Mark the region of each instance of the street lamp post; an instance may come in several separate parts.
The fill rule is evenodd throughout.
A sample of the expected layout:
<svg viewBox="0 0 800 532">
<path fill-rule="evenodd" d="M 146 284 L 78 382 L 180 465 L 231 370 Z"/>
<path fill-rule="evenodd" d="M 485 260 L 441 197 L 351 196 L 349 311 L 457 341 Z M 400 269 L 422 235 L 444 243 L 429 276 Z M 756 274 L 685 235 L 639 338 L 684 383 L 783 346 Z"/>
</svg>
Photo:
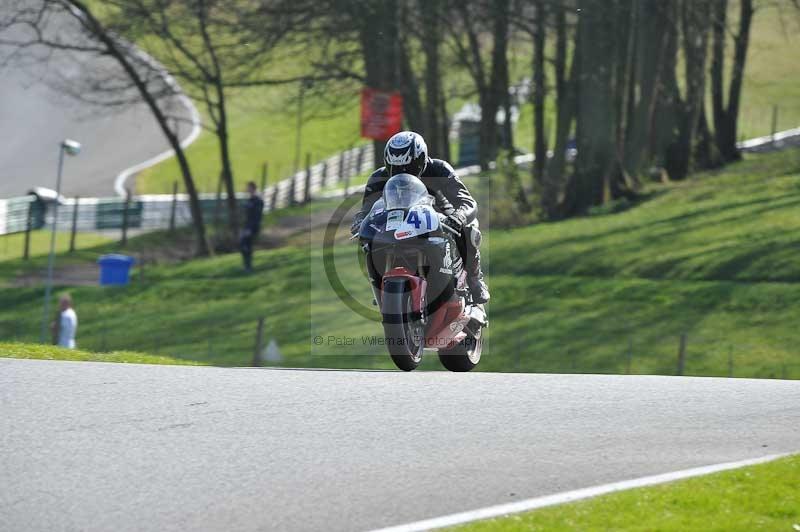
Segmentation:
<svg viewBox="0 0 800 532">
<path fill-rule="evenodd" d="M 50 299 L 52 290 L 52 283 L 54 260 L 54 253 L 57 223 L 58 208 L 60 201 L 60 195 L 64 156 L 65 153 L 72 156 L 76 155 L 80 152 L 81 146 L 77 141 L 66 139 L 59 145 L 59 157 L 56 186 L 56 196 L 53 208 L 53 216 L 52 223 L 50 247 L 48 259 L 48 270 L 44 300 L 42 325 L 40 343 L 46 343 Z"/>
</svg>

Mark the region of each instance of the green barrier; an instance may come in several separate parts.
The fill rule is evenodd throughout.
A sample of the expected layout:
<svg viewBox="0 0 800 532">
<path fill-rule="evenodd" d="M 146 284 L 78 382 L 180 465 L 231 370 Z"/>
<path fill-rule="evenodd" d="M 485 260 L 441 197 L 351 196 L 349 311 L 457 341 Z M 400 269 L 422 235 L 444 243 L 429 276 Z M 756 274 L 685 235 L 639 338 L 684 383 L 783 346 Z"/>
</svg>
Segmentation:
<svg viewBox="0 0 800 532">
<path fill-rule="evenodd" d="M 99 200 L 96 205 L 96 229 L 121 229 L 124 221 L 126 200 L 113 199 Z M 136 228 L 141 227 L 142 219 L 143 202 L 139 201 L 132 201 L 128 203 L 127 218 L 127 228 Z"/>
<path fill-rule="evenodd" d="M 25 231 L 28 225 L 28 217 L 30 216 L 31 229 L 39 229 L 45 226 L 45 205 L 34 196 L 30 195 L 21 197 L 11 198 L 6 201 L 5 228 L 5 233 L 7 234 Z"/>
<path fill-rule="evenodd" d="M 227 200 L 223 197 L 220 201 L 215 198 L 204 198 L 199 200 L 200 208 L 203 214 L 204 219 L 206 223 L 217 224 L 227 223 L 228 213 Z M 236 199 L 240 210 L 245 206 L 247 199 Z"/>
</svg>

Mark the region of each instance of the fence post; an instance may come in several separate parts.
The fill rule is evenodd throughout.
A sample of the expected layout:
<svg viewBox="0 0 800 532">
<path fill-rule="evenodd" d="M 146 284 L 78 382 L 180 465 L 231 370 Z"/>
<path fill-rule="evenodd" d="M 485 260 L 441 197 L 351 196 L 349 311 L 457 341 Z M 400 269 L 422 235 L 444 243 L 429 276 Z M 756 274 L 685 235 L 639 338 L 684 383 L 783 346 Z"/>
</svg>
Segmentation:
<svg viewBox="0 0 800 532">
<path fill-rule="evenodd" d="M 774 144 L 775 140 L 775 136 L 777 131 L 778 115 L 778 105 L 773 105 L 772 113 L 771 130 L 771 140 Z"/>
<path fill-rule="evenodd" d="M 728 359 L 728 378 L 732 378 L 734 374 L 734 363 L 732 346 L 729 346 Z"/>
<path fill-rule="evenodd" d="M 131 196 L 130 189 L 126 189 L 126 192 L 123 210 L 122 223 L 122 233 L 121 246 L 126 246 L 127 244 L 128 215 L 129 207 Z"/>
<path fill-rule="evenodd" d="M 263 195 L 263 193 L 266 188 L 268 165 L 267 161 L 262 164 L 261 183 L 260 191 Z"/>
<path fill-rule="evenodd" d="M 261 366 L 261 353 L 263 345 L 263 339 L 264 325 L 265 317 L 258 318 L 257 326 L 255 346 L 253 356 L 253 366 L 257 367 Z"/>
<path fill-rule="evenodd" d="M 217 187 L 215 204 L 214 217 L 214 225 L 218 227 L 221 223 L 221 216 L 222 194 L 222 172 L 220 174 Z"/>
<path fill-rule="evenodd" d="M 174 233 L 175 229 L 176 221 L 177 197 L 178 184 L 177 181 L 173 181 L 173 190 L 171 208 L 170 212 L 169 231 L 170 233 Z"/>
<path fill-rule="evenodd" d="M 277 207 L 278 187 L 278 183 L 274 183 L 272 190 L 272 193 L 270 201 L 270 212 L 275 211 Z"/>
<path fill-rule="evenodd" d="M 685 361 L 687 341 L 687 336 L 684 332 L 680 337 L 680 341 L 679 348 L 677 366 L 677 375 L 681 377 L 684 373 L 685 365 Z"/>
<path fill-rule="evenodd" d="M 296 190 L 297 172 L 292 177 L 290 182 L 289 199 L 289 205 L 294 207 L 297 203 L 295 198 Z"/>
<path fill-rule="evenodd" d="M 325 188 L 327 184 L 328 164 L 327 160 L 326 160 L 322 162 L 321 173 L 321 188 Z"/>
<path fill-rule="evenodd" d="M 101 345 L 100 352 L 108 352 L 107 333 L 107 324 L 105 318 L 102 322 Z"/>
<path fill-rule="evenodd" d="M 73 212 L 71 232 L 69 251 L 71 253 L 75 251 L 75 244 L 77 228 L 77 224 L 79 205 L 79 196 L 76 196 L 74 200 Z"/>
<path fill-rule="evenodd" d="M 311 198 L 311 154 L 307 152 L 306 157 L 306 162 L 305 183 L 304 196 L 303 203 L 308 203 Z"/>
<path fill-rule="evenodd" d="M 356 162 L 356 166 L 354 174 L 358 176 L 361 172 L 366 145 L 358 149 L 357 154 Z"/>
<path fill-rule="evenodd" d="M 633 351 L 633 343 L 632 338 L 629 338 L 628 344 L 628 348 L 626 364 L 626 374 L 631 374 L 632 367 Z"/>
<path fill-rule="evenodd" d="M 32 226 L 32 209 L 33 201 L 28 204 L 28 205 L 24 244 L 23 260 L 29 260 L 30 244 L 30 238 Z"/>
<path fill-rule="evenodd" d="M 344 178 L 345 172 L 345 163 L 346 151 L 342 151 L 339 156 L 338 173 L 336 180 L 337 183 L 341 182 Z"/>
</svg>

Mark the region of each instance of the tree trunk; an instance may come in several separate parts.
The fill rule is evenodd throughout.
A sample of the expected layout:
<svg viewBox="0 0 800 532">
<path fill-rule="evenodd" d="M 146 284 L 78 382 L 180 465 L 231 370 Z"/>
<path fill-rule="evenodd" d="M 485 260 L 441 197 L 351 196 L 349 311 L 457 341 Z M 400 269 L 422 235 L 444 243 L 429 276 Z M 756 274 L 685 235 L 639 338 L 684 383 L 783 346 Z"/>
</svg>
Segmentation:
<svg viewBox="0 0 800 532">
<path fill-rule="evenodd" d="M 353 11 L 349 17 L 358 24 L 358 37 L 364 62 L 365 80 L 367 86 L 384 91 L 400 90 L 400 74 L 401 69 L 399 53 L 398 17 L 399 5 L 385 0 L 375 0 L 349 5 Z M 375 162 L 382 160 L 385 141 L 381 140 L 376 140 L 372 143 Z M 375 31 L 378 27 L 382 31 Z"/>
<path fill-rule="evenodd" d="M 678 29 L 679 12 L 677 3 L 664 3 L 661 13 L 661 23 L 664 27 L 663 46 L 660 64 L 661 71 L 659 75 L 660 86 L 657 95 L 652 104 L 648 128 L 648 156 L 654 164 L 662 167 L 665 163 L 665 155 L 675 139 L 679 125 L 680 103 L 680 93 L 676 73 L 679 46 L 678 38 L 679 34 Z"/>
<path fill-rule="evenodd" d="M 545 66 L 544 52 L 546 40 L 546 13 L 544 0 L 537 0 L 535 14 L 536 18 L 534 34 L 533 72 L 534 142 L 534 162 L 532 169 L 534 182 L 541 191 L 544 187 L 544 174 L 547 161 L 547 141 L 544 124 L 546 91 Z"/>
<path fill-rule="evenodd" d="M 724 90 L 724 73 L 726 29 L 727 23 L 726 19 L 727 13 L 727 0 L 714 0 L 712 8 L 712 30 L 713 39 L 712 43 L 711 78 L 712 113 L 715 132 L 715 140 L 718 147 L 723 144 L 719 133 L 724 129 L 725 115 Z"/>
<path fill-rule="evenodd" d="M 229 135 L 227 124 L 226 104 L 224 90 L 220 81 L 217 87 L 219 120 L 216 132 L 218 137 L 222 169 L 222 177 L 226 192 L 226 205 L 228 212 L 228 225 L 232 244 L 237 241 L 240 227 L 238 212 L 238 203 L 236 197 L 236 192 L 230 156 Z"/>
<path fill-rule="evenodd" d="M 610 174 L 615 158 L 615 144 L 614 139 L 615 123 L 611 65 L 615 57 L 614 35 L 615 21 L 614 13 L 605 0 L 582 0 L 579 4 L 581 8 L 579 15 L 577 45 L 580 49 L 577 101 L 577 155 L 575 173 L 572 181 L 571 196 L 566 202 L 569 213 L 579 213 L 594 205 L 602 204 L 604 197 L 604 190 L 608 189 Z"/>
<path fill-rule="evenodd" d="M 447 111 L 447 100 L 443 91 L 440 88 L 439 103 L 438 107 L 439 111 L 440 128 L 439 131 L 439 144 L 441 151 L 441 157 L 445 160 L 450 160 L 451 156 L 449 136 L 450 124 Z"/>
<path fill-rule="evenodd" d="M 738 32 L 734 38 L 735 48 L 727 106 L 725 113 L 724 127 L 718 136 L 720 152 L 727 161 L 741 160 L 741 155 L 736 145 L 740 99 L 750 33 L 752 18 L 754 13 L 752 0 L 740 0 L 740 15 Z"/>
<path fill-rule="evenodd" d="M 117 41 L 110 36 L 88 7 L 82 2 L 78 0 L 70 0 L 69 3 L 76 8 L 81 15 L 76 17 L 108 50 L 109 54 L 120 64 L 134 84 L 153 115 L 166 138 L 177 157 L 183 181 L 189 199 L 189 203 L 196 240 L 196 256 L 207 256 L 211 252 L 206 235 L 205 226 L 197 192 L 193 179 L 188 161 L 177 136 L 170 127 L 167 119 L 155 99 L 150 93 L 145 82 L 128 59 L 124 51 L 119 48 Z"/>
<path fill-rule="evenodd" d="M 441 0 L 419 0 L 419 7 L 421 11 L 427 10 L 428 16 L 422 17 L 422 28 L 421 42 L 425 60 L 425 92 L 424 135 L 428 144 L 429 151 L 434 154 L 440 154 L 446 158 L 445 154 L 448 142 L 447 135 L 446 116 L 442 116 L 442 102 L 443 98 L 440 67 L 440 53 L 441 35 L 437 26 L 442 23 L 442 7 Z"/>
<path fill-rule="evenodd" d="M 566 183 L 565 175 L 566 153 L 569 137 L 576 109 L 576 90 L 579 59 L 579 47 L 576 42 L 573 52 L 572 63 L 569 74 L 569 79 L 566 78 L 567 66 L 567 34 L 565 9 L 559 7 L 556 13 L 556 40 L 555 79 L 557 106 L 556 128 L 553 152 L 553 157 L 546 166 L 546 177 L 542 193 L 542 205 L 546 216 L 550 219 L 556 218 L 561 215 L 559 207 L 559 197 L 562 188 Z"/>
<path fill-rule="evenodd" d="M 710 169 L 717 168 L 723 164 L 720 155 L 709 127 L 706 110 L 705 102 L 701 100 L 700 110 L 696 133 L 697 141 L 695 146 L 693 158 L 697 167 L 701 169 Z"/>
<path fill-rule="evenodd" d="M 403 97 L 404 109 L 404 116 L 407 129 L 418 132 L 422 132 L 423 136 L 429 136 L 425 130 L 425 119 L 423 109 L 423 105 L 420 96 L 418 80 L 413 70 L 407 50 L 407 44 L 405 39 L 402 35 L 396 44 L 398 48 L 398 57 L 400 61 L 401 72 L 399 78 L 400 90 Z"/>
<path fill-rule="evenodd" d="M 696 0 L 692 2 L 686 2 L 682 5 L 681 16 L 683 39 L 686 93 L 684 100 L 676 105 L 678 118 L 678 133 L 673 143 L 668 149 L 665 167 L 671 179 L 684 179 L 689 173 L 693 148 L 694 133 L 697 130 L 705 92 L 705 66 L 710 18 L 709 3 L 703 0 Z"/>
<path fill-rule="evenodd" d="M 712 107 L 715 133 L 714 138 L 721 157 L 724 162 L 734 161 L 741 158 L 736 143 L 740 98 L 753 12 L 752 0 L 740 0 L 739 32 L 734 37 L 734 55 L 727 104 L 724 100 L 724 67 L 727 24 L 727 0 L 714 0 L 712 12 L 713 30 L 711 73 Z"/>
<path fill-rule="evenodd" d="M 669 4 L 660 0 L 645 0 L 633 6 L 637 11 L 637 25 L 632 31 L 637 31 L 635 61 L 631 83 L 638 87 L 638 100 L 632 97 L 629 103 L 632 110 L 627 120 L 627 128 L 625 148 L 625 169 L 634 176 L 651 163 L 652 153 L 648 153 L 648 148 L 652 143 L 656 126 L 656 112 L 658 99 L 663 92 L 667 58 L 670 48 L 669 37 L 667 29 Z"/>
<path fill-rule="evenodd" d="M 509 75 L 508 68 L 507 53 L 509 38 L 509 0 L 492 0 L 493 36 L 492 63 L 490 82 L 490 90 L 491 96 L 489 100 L 490 107 L 482 116 L 486 115 L 486 120 L 482 122 L 487 129 L 485 133 L 486 138 L 491 140 L 488 153 L 492 159 L 496 157 L 497 135 L 496 115 L 500 105 L 508 113 L 503 124 L 502 147 L 509 152 L 513 150 L 513 134 L 511 125 L 510 108 Z"/>
</svg>

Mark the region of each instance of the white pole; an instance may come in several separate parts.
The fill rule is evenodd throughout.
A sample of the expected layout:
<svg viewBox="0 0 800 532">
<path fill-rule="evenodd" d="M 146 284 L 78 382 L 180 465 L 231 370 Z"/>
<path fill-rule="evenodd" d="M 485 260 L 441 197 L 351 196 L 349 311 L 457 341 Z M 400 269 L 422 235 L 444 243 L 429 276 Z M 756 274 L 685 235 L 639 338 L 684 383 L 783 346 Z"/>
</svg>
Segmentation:
<svg viewBox="0 0 800 532">
<path fill-rule="evenodd" d="M 60 197 L 60 193 L 64 155 L 64 145 L 62 142 L 59 147 L 59 157 L 56 188 L 56 197 L 53 209 L 53 215 L 50 246 L 48 261 L 48 270 L 44 300 L 42 325 L 40 343 L 46 343 L 48 324 L 49 306 L 52 288 L 52 283 L 54 260 L 54 251 L 56 235 L 57 216 Z"/>
</svg>

